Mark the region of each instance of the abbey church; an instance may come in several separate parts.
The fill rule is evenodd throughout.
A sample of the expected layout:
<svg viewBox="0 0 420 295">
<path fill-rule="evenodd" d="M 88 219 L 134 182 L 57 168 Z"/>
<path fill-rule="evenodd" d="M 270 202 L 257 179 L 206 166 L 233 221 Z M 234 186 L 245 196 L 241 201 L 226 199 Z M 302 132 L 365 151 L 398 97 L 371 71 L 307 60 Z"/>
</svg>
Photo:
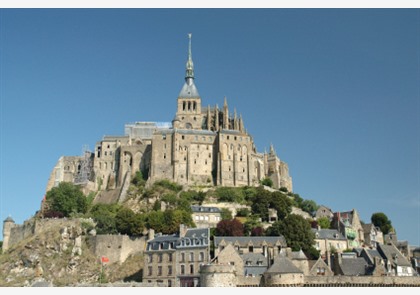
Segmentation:
<svg viewBox="0 0 420 295">
<path fill-rule="evenodd" d="M 59 159 L 50 176 L 47 186 L 47 191 L 64 181 L 82 185 L 85 193 L 98 190 L 109 194 L 109 201 L 122 201 L 133 176 L 139 170 L 150 183 L 162 179 L 167 179 L 188 187 L 195 186 L 258 186 L 261 180 L 267 177 L 272 180 L 274 188 L 286 187 L 288 191 L 292 191 L 292 182 L 287 164 L 280 160 L 272 145 L 268 153 L 258 153 L 251 135 L 247 133 L 242 116 L 237 116 L 236 111 L 230 113 L 226 97 L 222 107 L 203 107 L 201 97 L 194 82 L 194 67 L 191 46 L 191 34 L 189 34 L 188 58 L 186 63 L 185 80 L 177 99 L 177 109 L 172 122 L 138 122 L 125 125 L 125 134 L 118 136 L 106 136 L 100 141 L 96 143 L 94 152 L 86 150 L 79 156 L 64 156 Z"/>
</svg>

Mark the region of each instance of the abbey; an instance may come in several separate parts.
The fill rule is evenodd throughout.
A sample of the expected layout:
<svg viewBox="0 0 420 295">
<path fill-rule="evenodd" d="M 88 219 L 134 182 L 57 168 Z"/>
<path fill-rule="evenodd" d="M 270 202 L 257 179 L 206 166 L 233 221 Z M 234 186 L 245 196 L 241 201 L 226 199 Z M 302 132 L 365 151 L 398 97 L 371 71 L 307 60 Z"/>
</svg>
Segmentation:
<svg viewBox="0 0 420 295">
<path fill-rule="evenodd" d="M 114 190 L 112 199 L 118 200 L 122 199 L 131 179 L 138 170 L 152 182 L 162 179 L 167 179 L 186 186 L 252 186 L 259 185 L 261 180 L 267 177 L 272 180 L 274 188 L 286 187 L 288 191 L 292 191 L 292 181 L 287 164 L 280 160 L 272 145 L 268 153 L 258 153 L 252 138 L 245 128 L 243 119 L 235 112 L 230 112 L 226 98 L 222 107 L 204 107 L 199 93 L 194 81 L 194 67 L 191 48 L 191 34 L 189 34 L 188 58 L 186 64 L 185 80 L 177 99 L 177 110 L 172 122 L 138 122 L 125 125 L 125 134 L 121 136 L 106 136 L 96 144 L 94 152 L 86 152 L 81 156 L 61 157 L 51 174 L 47 187 L 47 191 L 62 181 L 84 184 L 88 191 L 99 190 Z"/>
</svg>

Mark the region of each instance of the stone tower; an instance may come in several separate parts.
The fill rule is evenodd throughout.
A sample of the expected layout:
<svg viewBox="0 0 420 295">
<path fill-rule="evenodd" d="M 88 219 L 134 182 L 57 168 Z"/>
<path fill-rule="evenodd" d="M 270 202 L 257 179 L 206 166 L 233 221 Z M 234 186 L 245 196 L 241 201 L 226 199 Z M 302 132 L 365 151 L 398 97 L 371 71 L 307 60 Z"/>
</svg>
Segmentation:
<svg viewBox="0 0 420 295">
<path fill-rule="evenodd" d="M 174 128 L 187 129 L 201 129 L 202 127 L 201 98 L 198 92 L 197 88 L 194 83 L 194 65 L 192 60 L 191 41 L 192 34 L 188 34 L 189 40 L 188 54 L 188 58 L 186 66 L 185 82 L 178 96 L 177 105 L 177 111 L 174 122 L 173 121 Z"/>
<path fill-rule="evenodd" d="M 8 249 L 11 230 L 12 228 L 16 226 L 16 225 L 13 219 L 10 216 L 6 218 L 3 223 L 3 244 L 2 249 L 4 253 L 7 249 Z"/>
</svg>

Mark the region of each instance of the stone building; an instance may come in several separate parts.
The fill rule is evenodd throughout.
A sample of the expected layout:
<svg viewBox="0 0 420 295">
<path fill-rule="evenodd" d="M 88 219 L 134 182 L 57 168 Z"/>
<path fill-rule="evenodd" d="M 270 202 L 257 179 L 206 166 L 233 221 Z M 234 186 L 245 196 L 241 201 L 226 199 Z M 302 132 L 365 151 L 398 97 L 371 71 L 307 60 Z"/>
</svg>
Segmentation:
<svg viewBox="0 0 420 295">
<path fill-rule="evenodd" d="M 348 248 L 348 241 L 338 230 L 332 229 L 311 229 L 315 236 L 314 241 L 315 245 L 313 246 L 320 251 L 320 255 L 325 259 L 329 259 L 330 253 L 337 252 L 341 252 Z"/>
<path fill-rule="evenodd" d="M 383 234 L 379 227 L 374 226 L 371 222 L 370 224 L 364 224 L 362 225 L 364 232 L 364 236 L 365 246 L 369 247 L 376 248 L 378 244 L 382 244 L 384 243 L 384 239 Z"/>
<path fill-rule="evenodd" d="M 150 231 L 150 234 L 144 254 L 145 258 L 144 264 L 143 281 L 150 283 L 157 283 L 169 287 L 196 287 L 200 286 L 200 267 L 210 261 L 210 233 L 209 229 L 188 229 L 182 224 L 178 233 L 171 235 L 154 235 L 153 230 Z"/>
<path fill-rule="evenodd" d="M 175 116 L 171 122 L 138 122 L 125 125 L 125 134 L 121 136 L 104 136 L 102 140 L 98 141 L 93 152 L 86 152 L 80 157 L 65 156 L 60 158 L 53 170 L 47 185 L 47 191 L 62 181 L 77 182 L 84 184 L 85 192 L 100 190 L 96 202 L 113 202 L 123 200 L 130 180 L 138 170 L 152 182 L 162 179 L 167 179 L 186 186 L 251 186 L 258 185 L 263 178 L 268 177 L 273 181 L 273 186 L 278 189 L 284 186 L 290 193 L 293 189 L 288 164 L 280 160 L 272 145 L 268 153 L 258 153 L 252 137 L 246 130 L 242 116 L 229 109 L 226 97 L 221 108 L 217 106 L 203 106 L 201 97 L 195 84 L 195 78 L 191 47 L 191 33 L 189 39 L 188 59 L 186 64 L 185 81 L 177 98 Z"/>
<path fill-rule="evenodd" d="M 362 225 L 360 221 L 359 215 L 356 209 L 346 212 L 335 212 L 331 223 L 331 227 L 338 230 L 344 237 L 348 239 L 348 248 L 354 248 L 361 247 L 364 243 L 364 231 Z"/>
<path fill-rule="evenodd" d="M 192 213 L 192 218 L 197 228 L 213 228 L 217 227 L 217 222 L 218 224 L 221 220 L 221 211 L 218 207 L 200 206 L 196 205 L 192 205 L 191 207 Z"/>
</svg>

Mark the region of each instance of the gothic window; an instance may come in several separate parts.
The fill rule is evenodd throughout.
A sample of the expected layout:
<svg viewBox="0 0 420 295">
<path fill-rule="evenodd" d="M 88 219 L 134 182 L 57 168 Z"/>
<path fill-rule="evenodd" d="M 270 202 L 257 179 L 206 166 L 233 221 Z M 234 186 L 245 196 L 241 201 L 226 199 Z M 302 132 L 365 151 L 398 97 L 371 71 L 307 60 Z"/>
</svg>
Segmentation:
<svg viewBox="0 0 420 295">
<path fill-rule="evenodd" d="M 188 110 L 191 110 L 191 102 L 189 100 L 188 105 Z"/>
<path fill-rule="evenodd" d="M 195 101 L 193 104 L 193 109 L 196 110 L 196 107 L 197 105 Z M 195 118 L 194 119 L 195 121 Z"/>
<path fill-rule="evenodd" d="M 183 105 L 183 109 L 185 112 L 186 103 L 184 100 Z"/>
</svg>

